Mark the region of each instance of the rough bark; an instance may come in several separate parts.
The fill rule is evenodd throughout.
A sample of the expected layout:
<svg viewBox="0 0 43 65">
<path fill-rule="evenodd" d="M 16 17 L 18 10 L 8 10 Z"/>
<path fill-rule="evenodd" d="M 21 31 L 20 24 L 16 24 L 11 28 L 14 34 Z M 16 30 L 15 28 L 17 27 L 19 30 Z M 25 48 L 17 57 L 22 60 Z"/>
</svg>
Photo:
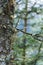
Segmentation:
<svg viewBox="0 0 43 65">
<path fill-rule="evenodd" d="M 11 39 L 10 38 L 13 33 L 12 29 L 13 27 L 13 21 L 12 23 L 13 19 L 12 17 L 11 19 L 11 15 L 15 14 L 14 13 L 13 9 L 14 11 L 13 0 L 0 0 L 0 65 L 10 65 L 8 64 L 12 65 L 10 61 L 11 57 Z M 11 1 L 12 1 L 12 2 L 11 3 Z"/>
</svg>

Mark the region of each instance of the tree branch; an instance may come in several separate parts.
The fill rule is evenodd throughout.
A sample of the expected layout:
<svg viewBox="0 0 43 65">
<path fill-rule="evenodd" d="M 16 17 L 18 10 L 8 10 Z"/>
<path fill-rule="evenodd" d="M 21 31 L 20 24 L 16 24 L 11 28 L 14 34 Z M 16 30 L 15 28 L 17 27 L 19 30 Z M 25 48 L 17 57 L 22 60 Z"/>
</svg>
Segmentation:
<svg viewBox="0 0 43 65">
<path fill-rule="evenodd" d="M 17 31 L 21 31 L 23 33 L 31 36 L 35 39 L 39 41 L 43 42 L 43 39 L 40 39 L 41 35 L 40 37 L 39 34 L 34 35 L 30 33 L 28 33 L 22 30 L 16 28 Z"/>
</svg>

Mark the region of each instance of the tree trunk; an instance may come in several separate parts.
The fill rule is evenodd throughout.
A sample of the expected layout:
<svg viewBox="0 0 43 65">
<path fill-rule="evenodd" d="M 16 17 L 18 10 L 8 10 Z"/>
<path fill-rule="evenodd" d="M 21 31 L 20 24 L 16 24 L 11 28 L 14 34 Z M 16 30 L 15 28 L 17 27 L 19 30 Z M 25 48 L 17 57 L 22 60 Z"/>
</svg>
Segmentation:
<svg viewBox="0 0 43 65">
<path fill-rule="evenodd" d="M 14 13 L 13 9 L 14 11 L 13 0 L 8 0 L 4 1 L 6 0 L 1 0 L 0 3 L 0 65 L 10 65 L 8 64 L 12 65 L 10 61 L 11 57 L 11 39 L 10 38 L 13 33 L 12 29 L 13 27 L 13 21 L 12 23 L 13 19 L 12 17 L 11 19 L 11 15 L 13 15 Z M 12 1 L 12 2 L 11 3 L 11 1 Z M 4 4 L 4 2 L 5 2 L 5 3 Z"/>
</svg>

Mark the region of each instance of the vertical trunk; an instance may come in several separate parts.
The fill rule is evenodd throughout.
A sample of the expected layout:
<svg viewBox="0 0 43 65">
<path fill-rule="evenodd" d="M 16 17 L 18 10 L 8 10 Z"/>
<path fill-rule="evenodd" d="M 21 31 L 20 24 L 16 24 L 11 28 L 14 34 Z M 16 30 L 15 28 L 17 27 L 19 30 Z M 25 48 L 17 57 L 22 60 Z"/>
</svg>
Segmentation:
<svg viewBox="0 0 43 65">
<path fill-rule="evenodd" d="M 28 0 L 26 0 L 25 11 L 26 11 L 25 14 L 24 25 L 24 32 L 26 32 L 27 22 L 27 14 L 28 16 L 27 11 L 27 6 Z M 23 64 L 21 65 L 25 65 L 25 55 L 26 43 L 26 36 L 24 34 L 23 45 L 24 43 L 23 54 L 23 58 L 24 56 L 23 60 Z"/>
<path fill-rule="evenodd" d="M 13 18 L 10 16 L 14 14 L 14 6 L 13 6 L 13 0 L 6 0 L 6 2 L 3 0 L 0 1 L 0 5 L 1 7 L 0 8 L 1 12 L 0 12 L 0 65 L 9 65 L 9 64 L 11 65 L 10 63 L 10 56 L 11 56 L 10 51 L 11 51 L 11 39 L 10 38 L 13 33 L 12 28 L 13 28 L 13 22 L 12 22 L 13 21 Z M 3 2 L 4 1 L 4 2 Z M 5 2 L 5 3 L 4 2 Z M 2 7 L 3 6 L 3 7 Z M 2 10 L 1 9 L 2 9 Z"/>
</svg>

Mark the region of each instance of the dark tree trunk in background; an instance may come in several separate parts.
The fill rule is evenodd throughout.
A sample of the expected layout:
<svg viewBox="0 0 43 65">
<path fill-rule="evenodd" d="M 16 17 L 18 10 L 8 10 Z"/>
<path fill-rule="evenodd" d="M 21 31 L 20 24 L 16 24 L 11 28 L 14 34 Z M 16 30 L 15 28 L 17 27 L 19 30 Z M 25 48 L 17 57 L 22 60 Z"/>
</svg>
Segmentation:
<svg viewBox="0 0 43 65">
<path fill-rule="evenodd" d="M 0 65 L 10 65 L 8 64 L 12 65 L 10 64 L 11 62 L 10 63 L 11 56 L 10 58 L 11 54 L 10 55 L 11 51 L 11 39 L 10 38 L 13 33 L 12 29 L 13 27 L 13 22 L 12 24 L 13 18 L 11 18 L 11 15 L 15 14 L 14 13 L 13 9 L 14 11 L 13 0 L 0 0 Z M 12 1 L 12 2 L 11 3 L 11 1 Z"/>
</svg>

